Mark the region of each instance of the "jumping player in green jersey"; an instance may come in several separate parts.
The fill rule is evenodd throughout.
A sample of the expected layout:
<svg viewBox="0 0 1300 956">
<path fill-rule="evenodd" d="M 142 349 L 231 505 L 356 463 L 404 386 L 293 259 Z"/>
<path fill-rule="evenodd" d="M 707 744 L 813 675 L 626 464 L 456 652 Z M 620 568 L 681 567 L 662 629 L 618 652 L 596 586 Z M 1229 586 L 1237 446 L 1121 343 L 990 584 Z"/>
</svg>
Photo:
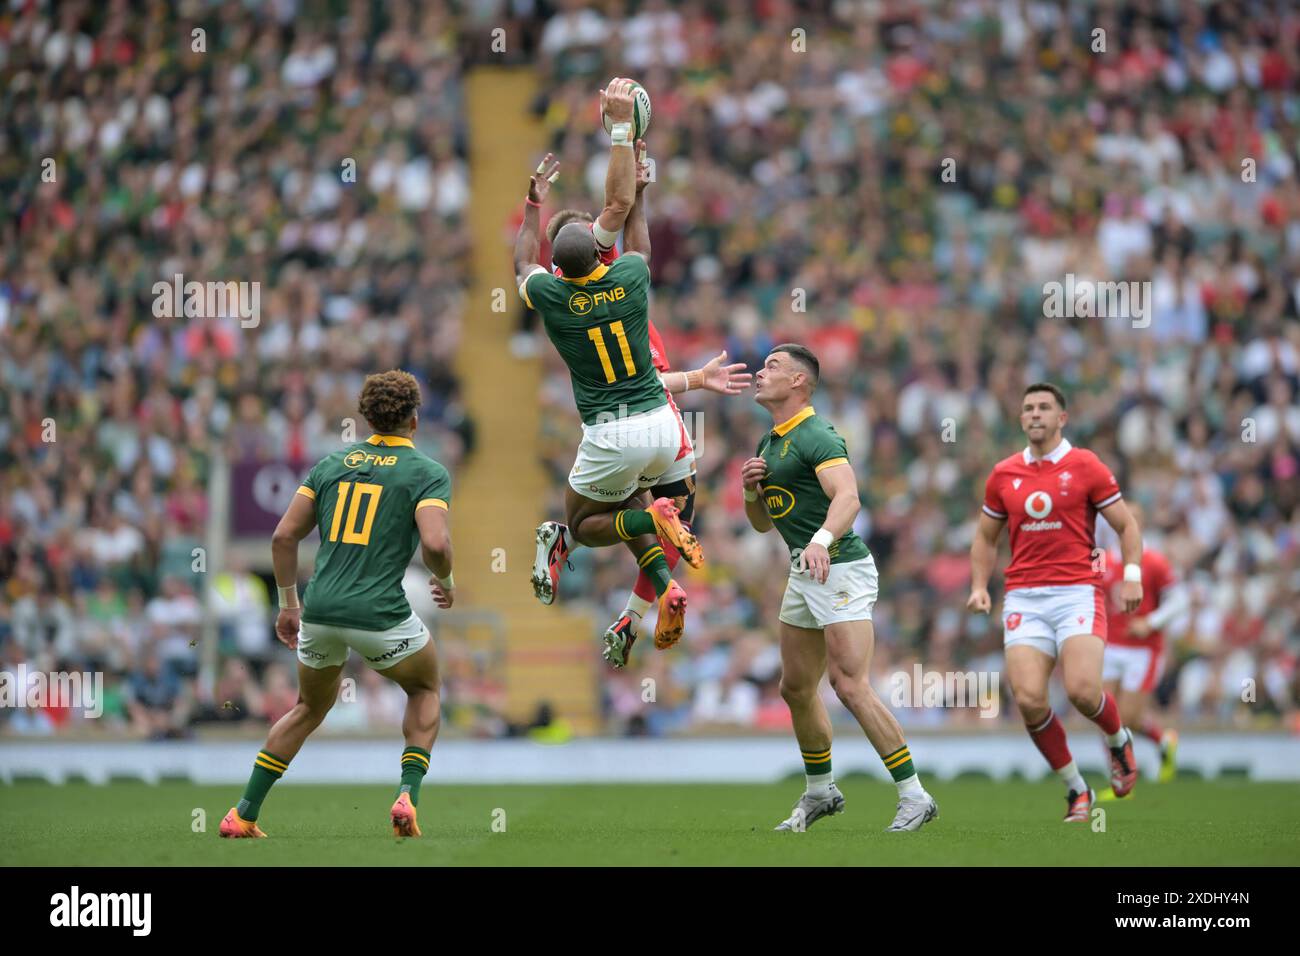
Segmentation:
<svg viewBox="0 0 1300 956">
<path fill-rule="evenodd" d="M 282 643 L 297 650 L 300 693 L 297 705 L 273 726 L 255 764 L 242 800 L 221 821 L 221 837 L 265 837 L 256 823 L 263 798 L 337 700 L 343 667 L 352 648 L 362 655 L 370 666 L 399 685 L 407 694 L 399 792 L 389 815 L 395 836 L 420 836 L 416 808 L 440 719 L 438 662 L 428 629 L 411 609 L 402 588 L 403 576 L 417 546 L 431 575 L 430 590 L 438 608 L 451 608 L 454 598 L 448 513 L 452 485 L 447 469 L 415 448 L 411 439 L 418 423 L 420 388 L 411 373 L 395 370 L 367 376 L 359 397 L 359 410 L 376 434 L 325 457 L 312 468 L 277 527 L 272 540 L 273 562 L 281 602 L 275 630 Z M 315 528 L 321 539 L 313 573 L 300 606 L 297 592 L 298 544 Z"/>
<path fill-rule="evenodd" d="M 824 816 L 842 812 L 846 801 L 833 780 L 831 765 L 831 722 L 817 690 L 828 668 L 831 686 L 845 707 L 854 715 L 898 786 L 899 804 L 889 831 L 915 830 L 938 816 L 937 804 L 921 785 L 900 726 L 870 685 L 870 666 L 874 643 L 872 611 L 877 595 L 877 570 L 868 548 L 851 528 L 860 506 L 856 479 L 843 440 L 827 420 L 818 417 L 810 402 L 820 374 L 817 358 L 802 345 L 786 344 L 775 347 L 755 377 L 757 402 L 770 412 L 775 426 L 760 439 L 755 456 L 741 466 L 746 515 L 754 529 L 764 533 L 775 528 L 790 549 L 790 570 L 779 618 L 782 665 L 781 692 L 789 707 L 805 767 L 807 786 L 790 817 L 775 828 L 782 831 L 801 831 Z"/>
<path fill-rule="evenodd" d="M 698 541 L 682 524 L 675 501 L 663 496 L 647 507 L 628 507 L 628 499 L 642 489 L 654 487 L 674 464 L 682 444 L 679 419 L 668 401 L 651 357 L 648 310 L 648 229 L 629 229 L 624 238 L 624 254 L 609 266 L 600 261 L 598 241 L 608 247 L 627 222 L 635 199 L 636 165 L 631 128 L 631 82 L 616 78 L 602 94 L 602 104 L 613 125 L 605 204 L 593 230 L 575 221 L 558 230 L 552 246 L 552 259 L 564 274 L 558 277 L 539 264 L 541 185 L 558 177 L 558 162 L 548 153 L 531 179 L 523 220 L 516 240 L 514 260 L 519 291 L 524 302 L 540 314 L 546 333 L 569 369 L 576 403 L 583 421 L 583 435 L 566 491 L 566 522 L 571 536 L 587 548 L 626 544 L 654 583 L 659 602 L 658 630 L 681 635 L 687 594 L 672 578 L 663 547 L 670 544 L 695 568 L 704 563 Z"/>
</svg>

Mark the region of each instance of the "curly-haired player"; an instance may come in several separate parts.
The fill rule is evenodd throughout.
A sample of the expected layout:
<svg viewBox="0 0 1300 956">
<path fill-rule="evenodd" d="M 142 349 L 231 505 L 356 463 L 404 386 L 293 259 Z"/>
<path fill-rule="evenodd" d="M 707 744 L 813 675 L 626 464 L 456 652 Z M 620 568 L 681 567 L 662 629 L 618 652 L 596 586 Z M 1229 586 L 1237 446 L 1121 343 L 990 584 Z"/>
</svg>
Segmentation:
<svg viewBox="0 0 1300 956">
<path fill-rule="evenodd" d="M 452 484 L 447 469 L 412 445 L 422 396 L 413 375 L 397 370 L 367 376 L 360 395 L 358 409 L 376 433 L 324 458 L 311 469 L 273 534 L 272 548 L 280 605 L 275 631 L 281 642 L 297 651 L 300 693 L 297 705 L 273 726 L 255 764 L 242 800 L 227 813 L 220 826 L 221 837 L 264 837 L 256 823 L 262 801 L 311 733 L 320 725 L 338 696 L 342 670 L 351 649 L 358 651 L 370 666 L 398 684 L 407 694 L 399 793 L 389 815 L 396 836 L 420 836 L 415 814 L 421 785 L 440 724 L 439 678 L 435 650 L 426 626 L 411 609 L 402 588 L 403 575 L 418 545 L 431 573 L 430 590 L 439 608 L 450 608 L 454 599 L 448 512 Z M 310 582 L 299 605 L 297 544 L 317 527 L 321 543 Z"/>
</svg>

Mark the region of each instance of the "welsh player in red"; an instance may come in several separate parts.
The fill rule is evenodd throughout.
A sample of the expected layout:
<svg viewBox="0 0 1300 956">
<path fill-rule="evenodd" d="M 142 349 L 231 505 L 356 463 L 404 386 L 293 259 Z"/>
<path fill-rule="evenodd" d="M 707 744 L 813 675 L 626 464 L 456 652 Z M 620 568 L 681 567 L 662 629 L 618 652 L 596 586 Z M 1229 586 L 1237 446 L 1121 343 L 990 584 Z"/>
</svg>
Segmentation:
<svg viewBox="0 0 1300 956">
<path fill-rule="evenodd" d="M 1122 722 L 1116 699 L 1102 688 L 1102 665 L 1108 629 L 1100 576 L 1094 569 L 1094 522 L 1099 512 L 1120 536 L 1124 567 L 1119 599 L 1130 614 L 1142 602 L 1140 530 L 1124 502 L 1114 476 L 1092 452 L 1073 447 L 1061 434 L 1068 418 L 1064 393 L 1051 383 L 1035 383 L 1023 393 L 1020 422 L 1029 446 L 997 464 L 987 480 L 982 512 L 971 549 L 972 586 L 967 609 L 989 614 L 992 604 L 987 585 L 996 564 L 998 540 L 1004 526 L 1008 529 L 1012 558 L 1006 572 L 1003 624 L 1007 671 L 1013 693 L 1032 740 L 1067 788 L 1067 822 L 1087 821 L 1095 795 L 1083 779 L 1070 752 L 1063 725 L 1048 703 L 1048 683 L 1059 660 L 1065 690 L 1074 707 L 1100 727 L 1110 750 L 1112 787 L 1116 796 L 1127 796 L 1137 779 L 1131 734 Z"/>
<path fill-rule="evenodd" d="M 1106 691 L 1116 698 L 1124 725 L 1159 746 L 1161 762 L 1159 779 L 1164 783 L 1174 778 L 1176 771 L 1177 731 L 1163 728 L 1150 709 L 1152 694 L 1164 671 L 1165 659 L 1164 627 L 1186 608 L 1169 560 L 1156 549 L 1144 548 L 1140 564 L 1143 599 L 1135 614 L 1124 611 L 1121 592 L 1123 582 L 1119 555 L 1108 554 L 1103 577 L 1103 585 L 1107 598 L 1109 635 L 1103 667 L 1103 680 Z M 1128 506 L 1134 520 L 1141 525 L 1143 512 L 1135 502 Z"/>
<path fill-rule="evenodd" d="M 752 378 L 742 363 L 728 364 L 725 350 L 700 369 L 673 373 L 660 335 L 651 320 L 649 330 L 651 359 L 663 385 L 667 401 L 677 417 L 680 444 L 672 467 L 660 477 L 655 486 L 635 497 L 672 498 L 679 511 L 679 519 L 688 530 L 693 519 L 695 492 L 695 454 L 690 435 L 673 397 L 675 393 L 701 388 L 727 395 L 739 395 L 747 389 Z M 535 595 L 544 605 L 554 603 L 563 567 L 569 566 L 570 550 L 580 545 L 562 522 L 545 521 L 536 530 L 537 547 L 531 578 Z M 625 667 L 643 617 L 655 599 L 655 583 L 642 568 L 622 614 L 605 630 L 603 656 L 614 668 Z M 637 141 L 636 197 L 623 228 L 627 247 L 650 253 L 642 194 L 651 179 L 643 141 Z M 572 222 L 589 222 L 601 262 L 608 266 L 618 258 L 617 232 L 611 232 L 596 218 L 581 210 L 565 209 L 551 217 L 545 233 L 551 242 L 562 228 Z M 681 622 L 656 621 L 655 644 L 660 650 L 675 645 L 683 634 Z M 661 542 L 670 571 L 675 568 L 682 555 L 671 543 Z M 537 190 L 543 202 L 554 175 Z"/>
</svg>

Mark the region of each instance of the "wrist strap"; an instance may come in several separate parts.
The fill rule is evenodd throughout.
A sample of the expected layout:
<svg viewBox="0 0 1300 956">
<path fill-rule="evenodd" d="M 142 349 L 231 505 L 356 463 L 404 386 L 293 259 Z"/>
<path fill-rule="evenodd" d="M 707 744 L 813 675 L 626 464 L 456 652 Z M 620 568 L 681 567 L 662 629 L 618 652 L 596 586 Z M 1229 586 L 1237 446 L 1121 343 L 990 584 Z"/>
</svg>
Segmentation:
<svg viewBox="0 0 1300 956">
<path fill-rule="evenodd" d="M 300 608 L 300 606 L 296 584 L 287 587 L 277 586 L 279 605 L 280 609 L 295 609 Z"/>
<path fill-rule="evenodd" d="M 525 202 L 527 205 L 539 208 L 541 207 L 542 203 L 533 201 L 530 197 L 526 196 L 525 198 Z"/>
<path fill-rule="evenodd" d="M 831 531 L 822 526 L 812 537 L 810 543 L 820 545 L 828 549 L 835 539 Z"/>
<path fill-rule="evenodd" d="M 756 491 L 747 487 L 743 489 L 743 497 L 746 502 L 752 502 L 757 501 L 759 496 L 757 491 Z"/>
<path fill-rule="evenodd" d="M 612 124 L 610 132 L 611 147 L 631 147 L 634 145 L 632 135 L 632 124 L 629 122 L 620 122 Z"/>
<path fill-rule="evenodd" d="M 1141 583 L 1141 568 L 1139 564 L 1133 563 L 1124 564 L 1123 575 L 1123 581 L 1128 582 Z"/>
<path fill-rule="evenodd" d="M 686 372 L 686 382 L 687 390 L 692 390 L 701 388 L 704 383 L 704 373 L 702 369 L 697 369 Z"/>
<path fill-rule="evenodd" d="M 449 590 L 454 589 L 454 578 L 453 573 L 449 572 L 445 579 L 435 574 L 435 578 L 437 579 L 440 586 L 445 590 Z"/>
</svg>

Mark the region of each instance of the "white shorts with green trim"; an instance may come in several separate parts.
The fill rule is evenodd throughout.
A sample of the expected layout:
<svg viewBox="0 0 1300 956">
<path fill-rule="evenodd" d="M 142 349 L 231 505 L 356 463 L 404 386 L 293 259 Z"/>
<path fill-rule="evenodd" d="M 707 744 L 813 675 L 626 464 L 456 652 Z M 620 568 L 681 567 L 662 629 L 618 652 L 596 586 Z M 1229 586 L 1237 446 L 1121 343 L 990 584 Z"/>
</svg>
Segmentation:
<svg viewBox="0 0 1300 956">
<path fill-rule="evenodd" d="M 598 501 L 622 502 L 637 490 L 660 484 L 676 463 L 681 444 L 680 419 L 671 407 L 666 404 L 650 411 L 583 426 L 583 436 L 569 479 L 570 486 L 582 496 Z"/>
<path fill-rule="evenodd" d="M 863 559 L 831 565 L 826 583 L 820 585 L 812 579 L 808 571 L 791 570 L 779 615 L 780 622 L 801 628 L 823 629 L 830 624 L 872 619 L 872 610 L 878 595 L 878 575 L 873 556 L 869 555 Z"/>
<path fill-rule="evenodd" d="M 303 665 L 316 669 L 338 666 L 346 662 L 350 649 L 355 649 L 373 670 L 387 669 L 421 650 L 430 640 L 429 630 L 413 611 L 406 620 L 386 630 L 366 630 L 321 623 L 301 622 L 297 649 L 298 659 Z"/>
</svg>

